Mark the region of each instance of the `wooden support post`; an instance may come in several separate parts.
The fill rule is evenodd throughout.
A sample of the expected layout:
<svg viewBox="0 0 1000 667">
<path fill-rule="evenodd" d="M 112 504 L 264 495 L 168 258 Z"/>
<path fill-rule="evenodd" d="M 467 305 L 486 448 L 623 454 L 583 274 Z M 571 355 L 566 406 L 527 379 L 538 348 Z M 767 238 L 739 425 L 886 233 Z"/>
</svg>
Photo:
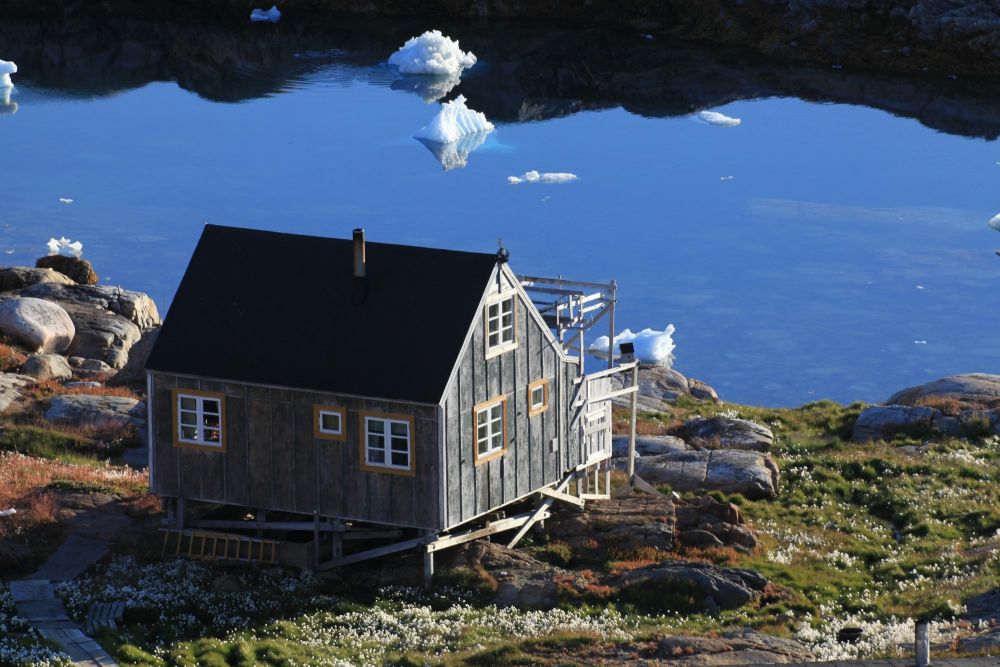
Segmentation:
<svg viewBox="0 0 1000 667">
<path fill-rule="evenodd" d="M 183 530 L 185 526 L 185 513 L 186 509 L 185 504 L 185 499 L 182 497 L 176 499 L 176 505 L 175 528 L 178 530 Z"/>
<path fill-rule="evenodd" d="M 614 354 L 615 324 L 616 285 L 616 283 L 613 279 L 610 284 L 610 309 L 609 336 L 608 359 L 608 369 L 613 368 L 614 363 L 613 358 Z"/>
<path fill-rule="evenodd" d="M 424 580 L 424 587 L 426 590 L 430 590 L 433 584 L 434 572 L 434 552 L 428 548 L 424 546 L 424 554 L 423 558 L 424 562 L 423 576 Z"/>
<path fill-rule="evenodd" d="M 318 510 L 314 512 L 313 541 L 313 568 L 317 567 L 320 562 L 320 519 Z"/>
<path fill-rule="evenodd" d="M 627 469 L 627 475 L 630 485 L 635 473 L 635 451 L 637 410 L 638 384 L 638 363 L 636 363 L 632 370 L 632 387 L 637 389 L 630 394 L 630 426 Z"/>
</svg>

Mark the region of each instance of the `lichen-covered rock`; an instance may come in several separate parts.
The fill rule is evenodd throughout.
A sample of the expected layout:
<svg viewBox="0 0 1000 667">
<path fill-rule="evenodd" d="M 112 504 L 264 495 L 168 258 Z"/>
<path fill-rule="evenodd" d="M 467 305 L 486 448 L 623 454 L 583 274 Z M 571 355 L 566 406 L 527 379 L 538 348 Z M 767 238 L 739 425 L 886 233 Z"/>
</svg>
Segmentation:
<svg viewBox="0 0 1000 667">
<path fill-rule="evenodd" d="M 143 330 L 157 326 L 162 322 L 154 301 L 145 293 L 104 285 L 66 285 L 50 283 L 41 283 L 22 290 L 21 295 L 45 299 L 51 301 L 93 305 L 121 316 Z"/>
<path fill-rule="evenodd" d="M 695 608 L 710 612 L 716 612 L 721 609 L 736 609 L 754 601 L 768 584 L 767 579 L 753 570 L 738 568 L 721 568 L 705 563 L 666 561 L 630 571 L 622 575 L 620 586 L 624 589 L 635 587 L 649 588 L 653 586 L 672 588 L 690 595 L 693 599 Z"/>
<path fill-rule="evenodd" d="M 973 653 L 991 655 L 995 655 L 1000 649 L 1000 627 L 995 627 L 988 630 L 961 639 L 958 644 L 958 650 L 963 653 Z"/>
<path fill-rule="evenodd" d="M 73 280 L 67 276 L 52 269 L 48 268 L 13 267 L 0 269 L 0 291 L 18 290 L 37 283 L 49 283 L 74 284 Z"/>
<path fill-rule="evenodd" d="M 40 381 L 49 380 L 64 380 L 72 377 L 73 371 L 64 357 L 56 354 L 42 354 L 29 357 L 20 368 L 20 373 Z"/>
<path fill-rule="evenodd" d="M 71 345 L 76 333 L 76 327 L 66 310 L 57 304 L 35 298 L 18 297 L 0 300 L 0 332 L 12 337 L 30 349 L 44 353 L 63 353 Z"/>
<path fill-rule="evenodd" d="M 122 428 L 128 426 L 141 426 L 145 420 L 145 404 L 135 399 L 124 397 L 81 394 L 55 396 L 44 414 L 45 419 L 51 422 L 73 425 L 86 425 L 107 429 Z"/>
<path fill-rule="evenodd" d="M 797 640 L 763 634 L 754 630 L 746 629 L 741 631 L 727 633 L 720 637 L 682 636 L 668 636 L 658 639 L 655 658 L 667 661 L 672 665 L 697 666 L 802 663 L 811 662 L 816 659 L 806 644 Z"/>
<path fill-rule="evenodd" d="M 748 420 L 717 416 L 713 417 L 689 419 L 677 433 L 687 443 L 697 448 L 712 449 L 739 449 L 761 451 L 769 451 L 774 441 L 773 433 L 768 428 Z"/>
<path fill-rule="evenodd" d="M 40 258 L 36 261 L 36 268 L 49 268 L 65 275 L 77 283 L 84 285 L 92 285 L 98 283 L 98 277 L 90 262 L 81 258 L 59 255 L 51 255 Z"/>
<path fill-rule="evenodd" d="M 674 436 L 665 435 L 661 436 L 636 436 L 636 456 L 653 456 L 672 451 L 682 451 L 688 449 L 684 441 Z M 626 457 L 628 453 L 629 436 L 615 436 L 612 440 L 612 452 L 614 457 Z"/>
<path fill-rule="evenodd" d="M 0 413 L 4 412 L 15 402 L 21 397 L 21 388 L 34 382 L 33 378 L 26 376 L 10 373 L 0 373 Z"/>
<path fill-rule="evenodd" d="M 941 414 L 938 410 L 928 407 L 915 407 L 899 405 L 889 405 L 887 406 L 873 406 L 866 409 L 858 416 L 852 431 L 852 441 L 857 442 L 863 442 L 882 439 L 890 439 L 901 431 L 917 432 L 923 430 L 929 431 L 934 428 L 935 418 Z"/>
<path fill-rule="evenodd" d="M 887 401 L 887 405 L 918 406 L 929 405 L 940 409 L 950 401 L 954 401 L 956 412 L 966 409 L 986 409 L 1000 407 L 1000 375 L 974 373 L 949 376 L 927 383 L 902 390 L 892 395 Z"/>
<path fill-rule="evenodd" d="M 95 305 L 83 303 L 64 302 L 59 302 L 72 320 L 76 330 L 76 335 L 66 351 L 68 355 L 102 360 L 114 369 L 121 369 L 127 364 L 129 350 L 141 337 L 140 329 L 128 319 Z"/>
<path fill-rule="evenodd" d="M 779 469 L 772 457 L 766 453 L 746 450 L 702 450 L 671 452 L 655 456 L 639 458 L 636 462 L 635 472 L 646 481 L 654 485 L 669 485 L 674 491 L 709 491 L 716 490 L 731 494 L 739 493 L 751 499 L 776 497 L 779 481 Z"/>
<path fill-rule="evenodd" d="M 658 366 L 641 366 L 638 373 L 639 391 L 637 402 L 638 408 L 644 411 L 660 412 L 668 410 L 673 402 L 680 396 L 688 396 L 701 400 L 719 402 L 718 397 L 713 389 L 701 381 L 689 379 L 675 369 Z M 618 374 L 612 377 L 613 389 L 622 389 L 630 380 L 630 376 Z M 613 399 L 614 404 L 620 407 L 628 406 L 630 400 L 628 396 Z"/>
</svg>

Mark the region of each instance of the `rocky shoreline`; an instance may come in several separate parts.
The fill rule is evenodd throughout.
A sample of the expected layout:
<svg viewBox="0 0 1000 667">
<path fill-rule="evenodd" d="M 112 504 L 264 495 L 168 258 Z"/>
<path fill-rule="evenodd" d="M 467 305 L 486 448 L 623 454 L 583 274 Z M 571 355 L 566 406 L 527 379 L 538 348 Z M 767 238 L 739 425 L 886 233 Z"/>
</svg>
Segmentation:
<svg viewBox="0 0 1000 667">
<path fill-rule="evenodd" d="M 743 48 L 785 60 L 816 63 L 887 72 L 936 72 L 957 76 L 990 76 L 1000 74 L 1000 6 L 995 1 L 957 2 L 945 0 L 713 0 L 708 2 L 625 0 L 594 0 L 585 4 L 543 0 L 435 0 L 419 3 L 397 0 L 285 0 L 279 3 L 286 23 L 294 23 L 297 15 L 324 16 L 332 13 L 431 18 L 438 20 L 512 19 L 542 23 L 619 26 L 646 34 Z M 113 15 L 158 19 L 211 14 L 249 15 L 250 10 L 260 4 L 251 0 L 216 0 L 211 7 L 188 0 L 163 5 L 132 0 L 112 0 L 102 5 Z M 44 17 L 48 20 L 64 19 L 76 6 L 51 0 L 1 0 L 0 7 L 6 17 Z"/>
</svg>

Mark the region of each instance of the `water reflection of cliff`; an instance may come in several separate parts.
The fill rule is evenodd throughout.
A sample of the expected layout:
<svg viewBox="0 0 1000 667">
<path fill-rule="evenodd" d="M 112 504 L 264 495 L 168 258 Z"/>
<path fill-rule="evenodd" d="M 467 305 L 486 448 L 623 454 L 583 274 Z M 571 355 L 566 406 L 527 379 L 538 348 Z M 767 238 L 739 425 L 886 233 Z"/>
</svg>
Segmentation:
<svg viewBox="0 0 1000 667">
<path fill-rule="evenodd" d="M 434 23 L 458 38 L 481 59 L 450 94 L 463 93 L 494 122 L 523 122 L 618 106 L 645 116 L 675 116 L 743 99 L 779 96 L 871 106 L 909 118 L 943 132 L 994 139 L 1000 135 L 1000 80 L 967 82 L 944 79 L 916 79 L 775 62 L 761 57 L 695 45 L 646 39 L 636 32 L 609 29 L 561 28 L 481 22 L 460 24 Z M 60 20 L 5 19 L 0 26 L 4 57 L 19 62 L 20 80 L 68 95 L 103 95 L 167 79 L 212 101 L 233 102 L 280 93 L 318 72 L 335 72 L 334 82 L 360 80 L 407 90 L 413 87 L 397 80 L 383 61 L 406 38 L 428 27 L 425 21 L 333 17 L 298 20 L 290 15 L 277 25 L 252 25 L 242 15 L 169 21 L 82 14 Z"/>
</svg>

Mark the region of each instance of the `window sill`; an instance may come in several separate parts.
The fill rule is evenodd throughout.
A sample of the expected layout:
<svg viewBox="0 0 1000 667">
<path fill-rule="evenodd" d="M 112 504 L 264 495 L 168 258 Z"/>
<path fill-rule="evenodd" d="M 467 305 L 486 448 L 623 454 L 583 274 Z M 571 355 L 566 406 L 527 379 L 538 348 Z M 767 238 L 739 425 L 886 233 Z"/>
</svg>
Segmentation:
<svg viewBox="0 0 1000 667">
<path fill-rule="evenodd" d="M 517 349 L 519 343 L 515 342 L 487 350 L 485 356 L 487 360 L 504 354 L 513 350 Z"/>
</svg>

